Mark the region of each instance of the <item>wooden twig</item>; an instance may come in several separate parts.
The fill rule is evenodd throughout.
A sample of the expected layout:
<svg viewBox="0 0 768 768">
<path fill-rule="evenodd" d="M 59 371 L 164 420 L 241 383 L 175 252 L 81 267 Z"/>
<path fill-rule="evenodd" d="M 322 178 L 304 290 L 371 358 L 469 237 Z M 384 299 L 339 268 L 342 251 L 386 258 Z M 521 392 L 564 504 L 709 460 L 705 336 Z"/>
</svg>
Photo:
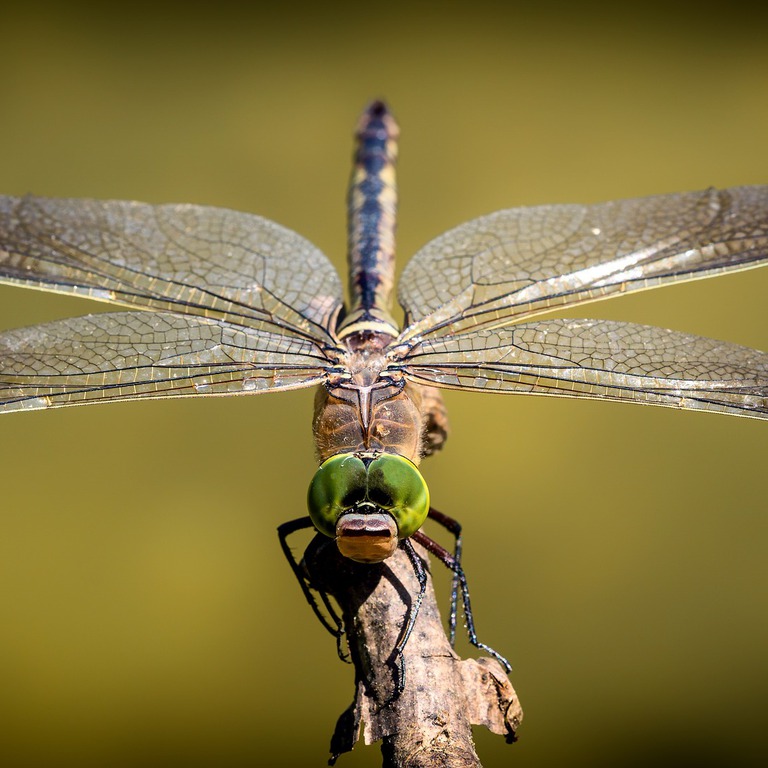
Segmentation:
<svg viewBox="0 0 768 768">
<path fill-rule="evenodd" d="M 351 658 L 356 670 L 356 694 L 352 705 L 339 719 L 331 744 L 331 764 L 344 752 L 351 750 L 358 738 L 361 728 L 366 745 L 381 739 L 385 768 L 462 767 L 480 766 L 471 735 L 471 724 L 483 725 L 512 742 L 523 715 L 518 699 L 501 665 L 492 658 L 460 659 L 450 646 L 442 624 L 429 574 L 426 593 L 412 634 L 404 650 L 404 688 L 398 693 L 400 665 L 394 650 L 403 628 L 406 614 L 418 587 L 413 567 L 402 549 L 381 564 L 357 564 L 341 556 L 328 538 L 318 537 L 309 545 L 303 560 L 313 586 L 332 595 L 340 606 L 347 633 Z M 416 547 L 428 566 L 426 554 Z"/>
</svg>

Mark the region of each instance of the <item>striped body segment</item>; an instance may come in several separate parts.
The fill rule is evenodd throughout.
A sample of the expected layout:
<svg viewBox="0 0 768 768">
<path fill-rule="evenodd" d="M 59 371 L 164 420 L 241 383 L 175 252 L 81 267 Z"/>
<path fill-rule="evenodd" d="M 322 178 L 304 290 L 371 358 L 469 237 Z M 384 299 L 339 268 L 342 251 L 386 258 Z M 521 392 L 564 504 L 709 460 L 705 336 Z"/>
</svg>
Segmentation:
<svg viewBox="0 0 768 768">
<path fill-rule="evenodd" d="M 351 309 L 339 327 L 338 334 L 342 339 L 357 333 L 369 331 L 396 336 L 399 330 L 390 313 L 394 280 L 395 240 L 397 197 L 395 170 L 399 129 L 395 120 L 383 102 L 375 101 L 363 112 L 356 131 L 356 149 L 348 199 L 348 255 Z"/>
</svg>

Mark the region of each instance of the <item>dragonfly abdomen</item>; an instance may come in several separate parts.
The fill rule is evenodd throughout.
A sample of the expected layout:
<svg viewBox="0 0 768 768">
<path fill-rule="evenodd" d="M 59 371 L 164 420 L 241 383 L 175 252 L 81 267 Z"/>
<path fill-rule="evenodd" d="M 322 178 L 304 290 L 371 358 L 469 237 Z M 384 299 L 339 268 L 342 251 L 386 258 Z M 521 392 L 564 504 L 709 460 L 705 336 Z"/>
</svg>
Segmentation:
<svg viewBox="0 0 768 768">
<path fill-rule="evenodd" d="M 398 328 L 390 313 L 394 274 L 397 195 L 395 175 L 399 127 L 384 103 L 378 101 L 372 103 L 363 113 L 356 132 L 357 143 L 348 197 L 348 260 L 352 308 L 339 329 L 339 337 L 344 338 L 352 334 L 367 331 L 396 335 Z"/>
</svg>

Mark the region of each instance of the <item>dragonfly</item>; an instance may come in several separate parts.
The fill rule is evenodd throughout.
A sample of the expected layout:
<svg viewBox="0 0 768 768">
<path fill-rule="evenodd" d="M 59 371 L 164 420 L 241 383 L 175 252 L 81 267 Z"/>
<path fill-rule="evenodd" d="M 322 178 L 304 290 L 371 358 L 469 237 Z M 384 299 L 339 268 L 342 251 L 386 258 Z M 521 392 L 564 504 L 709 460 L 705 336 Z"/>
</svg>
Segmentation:
<svg viewBox="0 0 768 768">
<path fill-rule="evenodd" d="M 177 397 L 240 396 L 311 387 L 316 389 L 313 429 L 318 465 L 308 490 L 308 515 L 280 526 L 280 541 L 289 556 L 288 535 L 308 527 L 354 562 L 379 563 L 404 548 L 421 585 L 395 650 L 401 659 L 425 591 L 426 573 L 412 542 L 421 544 L 453 571 L 449 638 L 454 641 L 458 591 L 461 595 L 470 641 L 509 667 L 505 659 L 477 638 L 462 564 L 460 523 L 433 508 L 419 462 L 443 447 L 449 430 L 441 389 L 590 398 L 768 419 L 768 352 L 650 326 L 604 320 L 546 318 L 552 311 L 674 283 L 757 267 L 768 262 L 768 186 L 746 186 L 583 205 L 550 205 L 502 210 L 459 225 L 428 243 L 406 264 L 397 289 L 404 316 L 402 329 L 392 315 L 397 197 L 395 178 L 399 128 L 389 108 L 379 100 L 368 105 L 359 120 L 348 200 L 349 304 L 345 306 L 341 280 L 326 256 L 300 235 L 258 215 L 188 204 L 152 205 L 135 202 L 0 196 L 0 282 L 85 297 L 124 308 L 0 333 L 0 413 L 119 401 Z M 306 597 L 336 640 L 344 632 L 340 618 L 325 619 L 297 562 L 288 556 Z M 429 517 L 454 535 L 453 553 L 436 543 L 420 529 Z"/>
</svg>

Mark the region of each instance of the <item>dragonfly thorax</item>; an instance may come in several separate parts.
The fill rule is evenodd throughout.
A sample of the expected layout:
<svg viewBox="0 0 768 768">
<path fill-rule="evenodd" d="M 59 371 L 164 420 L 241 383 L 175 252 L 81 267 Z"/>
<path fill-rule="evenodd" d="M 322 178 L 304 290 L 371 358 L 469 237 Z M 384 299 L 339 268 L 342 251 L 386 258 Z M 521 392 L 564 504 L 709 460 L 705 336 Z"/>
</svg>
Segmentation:
<svg viewBox="0 0 768 768">
<path fill-rule="evenodd" d="M 417 464 L 420 460 L 422 452 L 423 415 L 421 411 L 421 392 L 417 386 L 383 382 L 373 386 L 344 385 L 319 388 L 315 400 L 315 412 L 313 428 L 318 457 L 323 461 L 338 453 L 368 451 L 398 454 Z"/>
<path fill-rule="evenodd" d="M 367 366 L 357 369 L 349 365 L 350 374 L 328 382 L 319 388 L 316 395 L 313 429 L 318 457 L 323 461 L 336 454 L 347 452 L 378 452 L 398 454 L 418 465 L 422 454 L 422 437 L 424 429 L 421 388 L 417 385 L 405 382 L 402 377 L 381 375 L 382 367 L 374 366 L 376 374 Z"/>
</svg>

